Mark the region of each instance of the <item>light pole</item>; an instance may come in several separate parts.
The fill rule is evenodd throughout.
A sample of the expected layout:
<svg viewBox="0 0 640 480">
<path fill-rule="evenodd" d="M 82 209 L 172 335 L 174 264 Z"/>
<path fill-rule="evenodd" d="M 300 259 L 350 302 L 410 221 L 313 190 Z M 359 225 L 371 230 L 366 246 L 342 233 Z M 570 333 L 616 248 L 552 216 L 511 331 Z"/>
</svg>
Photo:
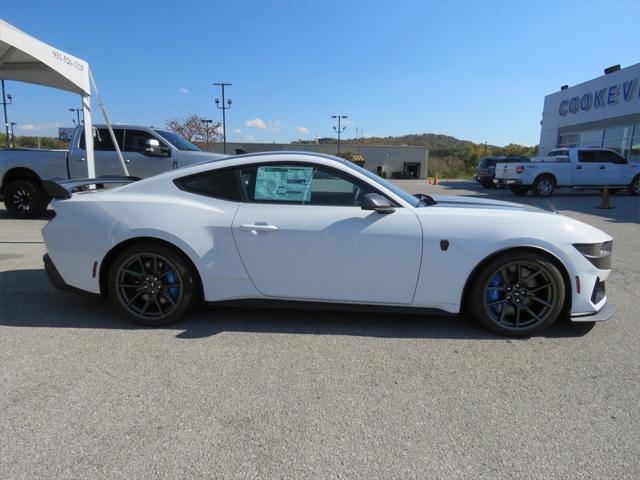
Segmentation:
<svg viewBox="0 0 640 480">
<path fill-rule="evenodd" d="M 77 124 L 80 125 L 80 112 L 83 110 L 79 108 L 69 108 L 68 111 L 71 112 L 76 112 L 77 118 Z"/>
<path fill-rule="evenodd" d="M 213 122 L 213 120 L 209 119 L 201 119 L 201 123 L 204 124 L 205 131 L 206 137 L 206 146 L 207 152 L 209 149 L 209 132 L 210 126 Z"/>
<path fill-rule="evenodd" d="M 16 122 L 12 122 L 10 123 L 11 137 L 11 147 L 15 146 L 14 145 L 15 140 L 14 127 L 14 126 L 18 124 Z"/>
<path fill-rule="evenodd" d="M 341 124 L 341 119 L 345 119 L 349 118 L 345 115 L 332 115 L 331 117 L 332 119 L 336 119 L 338 120 L 338 124 L 337 129 L 335 125 L 334 124 L 333 129 L 336 133 L 337 131 L 338 138 L 338 142 L 337 146 L 338 154 L 340 151 L 340 143 L 341 133 L 343 133 L 346 128 L 346 126 L 342 127 Z"/>
<path fill-rule="evenodd" d="M 226 114 L 225 116 L 226 110 L 231 109 L 232 100 L 228 99 L 225 105 L 225 86 L 233 86 L 229 83 L 218 82 L 220 83 L 213 83 L 214 86 L 220 86 L 222 94 L 222 99 L 221 103 L 219 98 L 215 98 L 215 101 L 217 108 L 222 110 L 223 118 L 223 150 L 226 155 Z"/>
<path fill-rule="evenodd" d="M 5 128 L 7 148 L 11 147 L 9 136 L 9 123 L 7 113 L 7 105 L 10 105 L 12 102 L 12 97 L 9 93 L 5 95 L 5 85 L 4 78 L 1 82 L 2 90 L 2 101 L 4 113 Z"/>
</svg>

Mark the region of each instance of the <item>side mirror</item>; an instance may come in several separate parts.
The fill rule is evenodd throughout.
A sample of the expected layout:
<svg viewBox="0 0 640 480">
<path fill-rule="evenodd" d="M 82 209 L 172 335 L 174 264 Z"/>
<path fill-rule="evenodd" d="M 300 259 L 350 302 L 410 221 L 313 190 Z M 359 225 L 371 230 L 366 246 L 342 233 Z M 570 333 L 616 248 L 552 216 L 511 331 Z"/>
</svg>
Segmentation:
<svg viewBox="0 0 640 480">
<path fill-rule="evenodd" d="M 381 195 L 376 193 L 370 193 L 363 196 L 361 207 L 364 210 L 374 210 L 378 213 L 382 214 L 386 214 L 393 213 L 395 208 L 388 199 Z"/>
<path fill-rule="evenodd" d="M 151 138 L 146 141 L 145 154 L 149 156 L 168 157 L 170 152 L 169 152 L 168 148 L 161 146 L 159 140 Z"/>
</svg>

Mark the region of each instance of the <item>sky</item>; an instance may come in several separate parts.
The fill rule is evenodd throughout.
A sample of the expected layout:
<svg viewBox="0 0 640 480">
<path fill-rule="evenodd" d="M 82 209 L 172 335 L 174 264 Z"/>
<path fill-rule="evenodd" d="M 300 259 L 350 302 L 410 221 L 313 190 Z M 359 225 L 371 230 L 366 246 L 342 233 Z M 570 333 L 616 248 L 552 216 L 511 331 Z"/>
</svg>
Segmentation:
<svg viewBox="0 0 640 480">
<path fill-rule="evenodd" d="M 596 2 L 392 1 L 273 1 L 119 1 L 0 1 L 0 18 L 60 49 L 88 61 L 113 122 L 161 126 L 170 119 L 194 113 L 220 122 L 222 117 L 213 100 L 221 95 L 212 82 L 232 82 L 225 93 L 234 101 L 227 113 L 227 141 L 285 142 L 333 135 L 331 115 L 348 115 L 344 137 L 398 135 L 427 132 L 445 134 L 480 143 L 537 145 L 544 97 L 565 84 L 573 85 L 597 77 L 610 65 L 628 66 L 640 62 L 640 0 Z M 67 110 L 80 106 L 79 96 L 43 87 L 7 81 L 5 89 L 15 97 L 9 108 L 10 121 L 17 122 L 16 135 L 55 135 L 59 126 L 72 126 L 74 115 Z"/>
</svg>

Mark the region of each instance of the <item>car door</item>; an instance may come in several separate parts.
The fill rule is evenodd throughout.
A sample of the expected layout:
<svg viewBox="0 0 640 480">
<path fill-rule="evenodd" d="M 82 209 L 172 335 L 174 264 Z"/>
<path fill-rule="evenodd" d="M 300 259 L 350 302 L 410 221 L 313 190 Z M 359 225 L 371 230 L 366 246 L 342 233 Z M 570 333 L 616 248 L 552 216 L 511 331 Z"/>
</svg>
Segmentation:
<svg viewBox="0 0 640 480">
<path fill-rule="evenodd" d="M 630 169 L 626 159 L 614 151 L 602 151 L 600 154 L 604 166 L 600 182 L 601 185 L 628 185 L 631 181 L 631 169 Z"/>
<path fill-rule="evenodd" d="M 171 151 L 164 141 L 155 136 L 151 133 L 143 130 L 126 129 L 124 133 L 124 142 L 123 155 L 130 175 L 142 178 L 149 177 L 173 169 L 173 160 L 171 157 Z M 150 148 L 148 141 L 158 142 L 158 148 Z"/>
<path fill-rule="evenodd" d="M 586 150 L 578 150 L 578 161 L 574 164 L 573 185 L 579 186 L 600 185 L 605 167 L 599 152 L 598 150 Z"/>
<path fill-rule="evenodd" d="M 122 175 L 124 174 L 121 164 L 118 159 L 110 133 L 106 128 L 93 128 L 94 153 L 94 157 L 96 172 L 96 176 L 115 175 Z M 85 135 L 84 130 L 80 138 L 78 150 L 72 149 L 72 154 L 69 160 L 69 166 L 71 178 L 86 178 L 87 174 Z M 120 149 L 122 149 L 123 129 L 115 128 L 114 133 Z"/>
<path fill-rule="evenodd" d="M 245 201 L 239 207 L 233 223 L 233 234 L 243 263 L 256 288 L 266 296 L 282 298 L 351 302 L 411 304 L 416 287 L 422 251 L 422 230 L 416 215 L 410 208 L 396 208 L 393 213 L 385 214 L 362 210 L 360 204 L 363 194 L 376 192 L 371 186 L 345 173 L 323 166 L 307 164 L 271 164 L 267 163 L 240 169 L 239 173 Z"/>
</svg>

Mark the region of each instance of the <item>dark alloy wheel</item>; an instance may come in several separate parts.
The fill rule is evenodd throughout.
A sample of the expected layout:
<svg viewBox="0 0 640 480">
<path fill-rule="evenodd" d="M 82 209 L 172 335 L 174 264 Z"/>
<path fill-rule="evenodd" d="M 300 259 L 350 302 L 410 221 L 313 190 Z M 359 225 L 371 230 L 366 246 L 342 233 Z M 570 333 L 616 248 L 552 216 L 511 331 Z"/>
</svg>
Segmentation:
<svg viewBox="0 0 640 480">
<path fill-rule="evenodd" d="M 639 196 L 640 194 L 640 175 L 639 175 L 634 178 L 634 179 L 629 187 L 629 193 L 632 195 Z"/>
<path fill-rule="evenodd" d="M 510 189 L 513 194 L 519 196 L 523 196 L 527 194 L 529 190 L 529 188 L 525 186 L 521 186 L 517 185 L 518 186 L 511 186 Z"/>
<path fill-rule="evenodd" d="M 46 194 L 40 185 L 30 180 L 14 180 L 5 187 L 4 192 L 4 203 L 9 213 L 13 218 L 24 219 L 32 219 L 40 217 L 45 211 L 48 203 L 48 199 Z"/>
<path fill-rule="evenodd" d="M 532 188 L 534 195 L 542 197 L 546 197 L 551 196 L 555 188 L 555 179 L 548 175 L 542 175 L 535 180 Z"/>
<path fill-rule="evenodd" d="M 477 319 L 485 326 L 501 334 L 512 336 L 529 336 L 545 330 L 556 320 L 563 308 L 565 296 L 565 288 L 562 276 L 555 265 L 545 257 L 535 253 L 523 252 L 504 255 L 492 261 L 482 269 L 471 288 L 470 306 Z"/>
<path fill-rule="evenodd" d="M 173 250 L 161 245 L 147 244 L 130 247 L 120 254 L 113 262 L 109 277 L 109 296 L 121 312 L 136 322 L 148 326 L 159 326 L 174 322 L 186 313 L 195 303 L 197 297 L 193 271 L 184 257 Z"/>
</svg>

